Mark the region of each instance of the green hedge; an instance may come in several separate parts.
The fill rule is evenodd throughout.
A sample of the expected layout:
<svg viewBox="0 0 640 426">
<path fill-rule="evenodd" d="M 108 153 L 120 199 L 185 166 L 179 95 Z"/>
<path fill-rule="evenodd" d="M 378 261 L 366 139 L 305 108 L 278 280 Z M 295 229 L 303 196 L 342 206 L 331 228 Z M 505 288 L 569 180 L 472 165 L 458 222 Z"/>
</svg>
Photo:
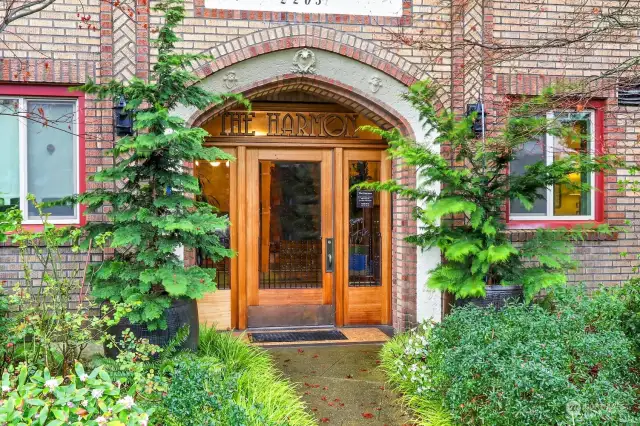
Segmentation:
<svg viewBox="0 0 640 426">
<path fill-rule="evenodd" d="M 624 334 L 623 320 L 627 307 L 615 291 L 601 291 L 588 298 L 580 289 L 567 289 L 558 292 L 546 306 L 514 304 L 500 311 L 470 307 L 456 309 L 440 324 L 424 324 L 414 331 L 396 337 L 382 350 L 382 364 L 392 382 L 405 396 L 405 401 L 415 413 L 420 425 L 443 425 L 454 424 L 477 425 L 533 425 L 550 424 L 565 425 L 640 424 L 637 408 L 635 360 L 632 340 Z"/>
</svg>

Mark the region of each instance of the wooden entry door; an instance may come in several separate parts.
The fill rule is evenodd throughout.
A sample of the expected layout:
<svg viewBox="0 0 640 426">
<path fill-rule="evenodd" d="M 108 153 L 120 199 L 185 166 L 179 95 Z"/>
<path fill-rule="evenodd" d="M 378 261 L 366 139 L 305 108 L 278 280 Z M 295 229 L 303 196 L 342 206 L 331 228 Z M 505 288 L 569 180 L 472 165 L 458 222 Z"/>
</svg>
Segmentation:
<svg viewBox="0 0 640 426">
<path fill-rule="evenodd" d="M 335 324 L 335 313 L 333 283 L 333 274 L 335 259 L 333 235 L 333 212 L 334 208 L 333 187 L 333 151 L 328 149 L 259 149 L 247 149 L 246 168 L 246 198 L 246 239 L 247 255 L 246 259 L 247 327 L 307 326 Z"/>
<path fill-rule="evenodd" d="M 337 246 L 341 252 L 337 264 L 337 297 L 339 301 L 337 309 L 338 324 L 353 325 L 390 324 L 391 278 L 391 200 L 389 193 L 375 193 L 362 190 L 360 194 L 348 188 L 357 183 L 371 181 L 385 181 L 391 179 L 391 165 L 385 150 L 371 150 L 347 149 L 338 153 L 337 158 L 341 168 L 337 175 L 337 181 L 341 182 L 336 197 L 340 205 L 336 215 L 338 219 Z"/>
</svg>

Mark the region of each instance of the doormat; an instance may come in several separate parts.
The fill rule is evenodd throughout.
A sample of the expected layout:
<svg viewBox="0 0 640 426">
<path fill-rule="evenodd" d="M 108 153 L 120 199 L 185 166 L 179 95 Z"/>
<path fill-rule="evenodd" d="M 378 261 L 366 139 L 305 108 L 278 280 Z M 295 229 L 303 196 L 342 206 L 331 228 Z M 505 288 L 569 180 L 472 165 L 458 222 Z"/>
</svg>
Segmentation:
<svg viewBox="0 0 640 426">
<path fill-rule="evenodd" d="M 248 336 L 251 342 L 256 343 L 282 343 L 291 342 L 314 341 L 345 340 L 349 339 L 341 332 L 337 330 L 327 330 L 325 331 L 315 331 L 293 332 L 262 332 L 250 333 Z"/>
</svg>

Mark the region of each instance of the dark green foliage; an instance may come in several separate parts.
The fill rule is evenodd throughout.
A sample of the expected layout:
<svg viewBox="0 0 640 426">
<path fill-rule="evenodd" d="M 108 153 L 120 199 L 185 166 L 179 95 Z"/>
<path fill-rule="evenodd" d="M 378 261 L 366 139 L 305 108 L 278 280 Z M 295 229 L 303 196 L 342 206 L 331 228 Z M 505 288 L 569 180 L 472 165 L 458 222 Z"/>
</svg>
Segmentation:
<svg viewBox="0 0 640 426">
<path fill-rule="evenodd" d="M 636 277 L 615 290 L 615 297 L 623 304 L 624 308 L 620 317 L 622 329 L 633 343 L 636 357 L 640 359 L 640 278 Z"/>
<path fill-rule="evenodd" d="M 86 225 L 87 238 L 106 238 L 108 247 L 115 249 L 115 255 L 96 270 L 92 284 L 93 295 L 100 301 L 124 302 L 134 307 L 128 318 L 134 323 L 146 323 L 150 329 L 166 328 L 163 310 L 169 306 L 172 298 L 198 298 L 215 289 L 215 271 L 195 267 L 185 268 L 175 252 L 180 246 L 200 249 L 202 254 L 215 260 L 232 255 L 219 241 L 220 232 L 228 228 L 228 217 L 216 215 L 210 204 L 196 200 L 200 191 L 198 182 L 185 164 L 199 160 L 233 160 L 219 148 L 207 148 L 202 145 L 207 132 L 200 128 L 189 128 L 181 118 L 171 115 L 171 111 L 179 105 L 203 110 L 223 101 L 226 96 L 211 93 L 193 84 L 199 79 L 186 69 L 193 61 L 208 58 L 201 54 L 174 54 L 174 46 L 178 39 L 174 30 L 184 20 L 185 11 L 181 0 L 166 0 L 157 4 L 153 9 L 164 13 L 164 22 L 153 45 L 158 49 L 158 62 L 153 66 L 150 82 L 134 79 L 126 83 L 112 81 L 102 86 L 89 82 L 81 89 L 100 98 L 116 100 L 123 95 L 127 101 L 127 109 L 134 113 L 136 136 L 120 138 L 112 151 L 116 165 L 97 173 L 90 178 L 93 182 L 106 183 L 104 187 L 78 196 L 77 201 L 86 204 L 90 213 L 109 206 L 108 222 Z"/>
<path fill-rule="evenodd" d="M 0 285 L 0 371 L 7 367 L 12 362 L 12 358 L 14 351 L 14 342 L 12 341 L 13 337 L 10 333 L 14 324 L 14 320 L 10 314 L 10 303 L 8 297 Z"/>
<path fill-rule="evenodd" d="M 385 368 L 402 384 L 401 372 L 411 371 L 414 363 L 417 376 L 412 382 L 421 384 L 420 390 L 408 384 L 401 389 L 409 391 L 413 397 L 432 405 L 434 412 L 443 408 L 450 414 L 453 424 L 480 425 L 601 425 L 640 424 L 640 417 L 636 410 L 638 399 L 636 388 L 638 377 L 633 373 L 635 362 L 632 340 L 624 334 L 625 304 L 617 297 L 617 291 L 598 291 L 589 298 L 584 290 L 576 287 L 557 290 L 545 309 L 537 304 L 514 304 L 501 310 L 483 309 L 472 306 L 454 310 L 440 325 L 419 328 L 416 332 L 396 338 L 392 348 L 397 361 L 388 355 Z"/>
<path fill-rule="evenodd" d="M 235 402 L 234 396 L 237 391 L 237 381 L 238 373 L 233 373 L 216 359 L 208 357 L 199 358 L 193 357 L 186 357 L 175 364 L 168 391 L 162 402 L 167 414 L 167 423 L 188 426 L 209 426 L 218 425 L 241 426 L 258 423 L 251 423 L 246 410 Z"/>
<path fill-rule="evenodd" d="M 423 248 L 439 247 L 446 261 L 430 272 L 428 283 L 430 287 L 450 292 L 460 297 L 484 296 L 486 284 L 523 285 L 526 299 L 530 300 L 540 289 L 557 287 L 566 283 L 565 271 L 575 265 L 571 258 L 573 240 L 580 239 L 592 229 L 583 228 L 547 230 L 539 230 L 533 239 L 520 247 L 513 246 L 505 232 L 504 209 L 510 200 L 518 200 L 529 210 L 545 188 L 559 184 L 581 191 L 592 189 L 586 184 L 572 183 L 569 178 L 570 173 L 593 173 L 611 169 L 619 160 L 609 155 L 592 157 L 587 153 L 574 152 L 548 165 L 540 162 L 528 167 L 522 175 L 509 175 L 508 167 L 519 148 L 537 134 L 544 133 L 580 138 L 585 136 L 574 134 L 560 123 L 548 119 L 540 111 L 553 109 L 553 92 L 549 91 L 512 110 L 502 133 L 484 140 L 476 138 L 471 128 L 476 116 L 460 117 L 449 111 L 437 112 L 431 103 L 436 89 L 428 83 L 423 81 L 411 87 L 406 97 L 418 111 L 426 127 L 434 138 L 434 145 L 408 140 L 397 130 L 367 129 L 388 139 L 390 156 L 418 169 L 419 183 L 416 189 L 393 181 L 361 184 L 356 187 L 393 192 L 417 202 L 415 216 L 423 225 L 419 234 L 409 237 L 409 241 Z M 438 144 L 447 143 L 457 162 L 466 166 L 454 167 L 440 155 Z M 611 232 L 607 227 L 601 226 L 597 232 Z"/>
</svg>

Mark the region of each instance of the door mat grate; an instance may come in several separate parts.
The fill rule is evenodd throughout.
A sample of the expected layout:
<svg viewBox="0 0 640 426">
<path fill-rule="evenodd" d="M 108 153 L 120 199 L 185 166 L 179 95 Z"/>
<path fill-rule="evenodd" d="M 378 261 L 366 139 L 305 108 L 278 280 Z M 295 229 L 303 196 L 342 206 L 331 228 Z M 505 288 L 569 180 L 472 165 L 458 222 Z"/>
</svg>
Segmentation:
<svg viewBox="0 0 640 426">
<path fill-rule="evenodd" d="M 316 331 L 294 332 L 262 332 L 250 333 L 249 336 L 250 341 L 254 343 L 279 343 L 290 342 L 313 341 L 344 340 L 348 340 L 348 338 L 341 332 L 337 330 L 329 330 L 325 331 Z"/>
</svg>

